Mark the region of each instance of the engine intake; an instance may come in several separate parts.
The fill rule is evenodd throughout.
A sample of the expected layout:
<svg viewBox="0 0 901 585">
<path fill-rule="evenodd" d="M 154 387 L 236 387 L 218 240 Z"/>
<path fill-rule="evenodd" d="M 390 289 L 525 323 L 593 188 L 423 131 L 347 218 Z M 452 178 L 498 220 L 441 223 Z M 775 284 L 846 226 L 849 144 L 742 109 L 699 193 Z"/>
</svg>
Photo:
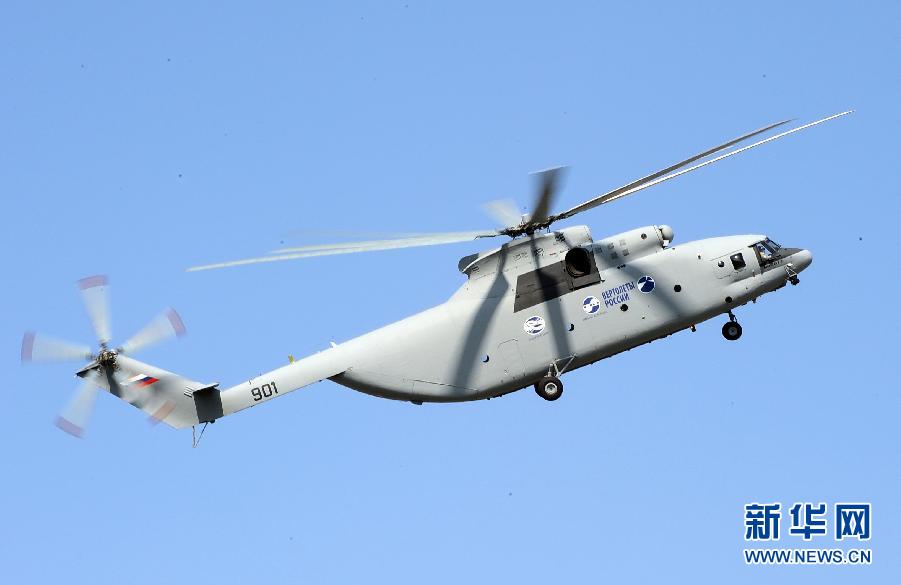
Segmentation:
<svg viewBox="0 0 901 585">
<path fill-rule="evenodd" d="M 569 250 L 566 254 L 564 260 L 565 270 L 571 277 L 576 278 L 585 276 L 591 272 L 593 265 L 589 251 L 581 247 L 577 247 Z"/>
</svg>

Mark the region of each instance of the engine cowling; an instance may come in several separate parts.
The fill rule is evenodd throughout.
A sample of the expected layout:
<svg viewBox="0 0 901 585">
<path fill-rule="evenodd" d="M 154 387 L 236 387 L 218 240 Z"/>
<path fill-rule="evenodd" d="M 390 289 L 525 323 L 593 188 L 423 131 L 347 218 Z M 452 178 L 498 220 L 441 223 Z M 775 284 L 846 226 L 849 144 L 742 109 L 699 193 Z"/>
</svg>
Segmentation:
<svg viewBox="0 0 901 585">
<path fill-rule="evenodd" d="M 609 266 L 616 266 L 626 263 L 631 260 L 656 252 L 667 247 L 674 237 L 673 229 L 669 225 L 651 226 L 639 228 L 604 238 L 593 245 L 597 257 Z"/>
</svg>

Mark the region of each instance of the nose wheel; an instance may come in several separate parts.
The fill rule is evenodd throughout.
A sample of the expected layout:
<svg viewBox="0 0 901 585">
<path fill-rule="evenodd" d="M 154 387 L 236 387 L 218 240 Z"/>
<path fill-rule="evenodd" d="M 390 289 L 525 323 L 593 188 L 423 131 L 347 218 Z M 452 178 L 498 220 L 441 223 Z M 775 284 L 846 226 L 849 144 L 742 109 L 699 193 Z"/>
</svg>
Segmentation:
<svg viewBox="0 0 901 585">
<path fill-rule="evenodd" d="M 563 385 L 559 378 L 552 376 L 546 376 L 541 379 L 535 386 L 536 393 L 542 398 L 549 401 L 557 400 L 563 394 Z"/>
<path fill-rule="evenodd" d="M 722 330 L 722 334 L 726 340 L 733 341 L 738 340 L 742 334 L 742 327 L 737 321 L 733 313 L 730 310 L 729 315 L 730 321 L 723 325 Z"/>
</svg>

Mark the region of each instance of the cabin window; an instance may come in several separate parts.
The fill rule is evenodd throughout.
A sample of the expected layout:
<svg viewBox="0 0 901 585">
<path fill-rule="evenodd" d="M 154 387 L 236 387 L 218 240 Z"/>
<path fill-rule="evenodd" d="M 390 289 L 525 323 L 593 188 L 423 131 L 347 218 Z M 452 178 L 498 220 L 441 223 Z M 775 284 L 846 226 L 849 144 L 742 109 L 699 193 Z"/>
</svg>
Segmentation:
<svg viewBox="0 0 901 585">
<path fill-rule="evenodd" d="M 735 270 L 740 270 L 746 267 L 746 263 L 743 257 L 742 253 L 736 253 L 729 257 Z"/>
</svg>

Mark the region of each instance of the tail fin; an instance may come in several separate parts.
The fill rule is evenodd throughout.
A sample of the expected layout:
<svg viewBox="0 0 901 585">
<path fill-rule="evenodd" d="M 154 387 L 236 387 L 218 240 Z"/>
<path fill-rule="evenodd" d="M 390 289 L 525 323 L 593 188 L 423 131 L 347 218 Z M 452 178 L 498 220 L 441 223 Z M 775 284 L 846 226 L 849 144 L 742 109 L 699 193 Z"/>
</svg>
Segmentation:
<svg viewBox="0 0 901 585">
<path fill-rule="evenodd" d="M 206 384 L 189 379 L 120 354 L 116 359 L 116 368 L 114 374 L 94 364 L 79 372 L 78 376 L 82 377 L 146 413 L 152 423 L 163 422 L 176 429 L 186 428 L 199 423 L 215 420 L 223 415 L 220 394 L 216 383 Z"/>
</svg>

